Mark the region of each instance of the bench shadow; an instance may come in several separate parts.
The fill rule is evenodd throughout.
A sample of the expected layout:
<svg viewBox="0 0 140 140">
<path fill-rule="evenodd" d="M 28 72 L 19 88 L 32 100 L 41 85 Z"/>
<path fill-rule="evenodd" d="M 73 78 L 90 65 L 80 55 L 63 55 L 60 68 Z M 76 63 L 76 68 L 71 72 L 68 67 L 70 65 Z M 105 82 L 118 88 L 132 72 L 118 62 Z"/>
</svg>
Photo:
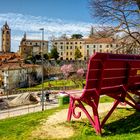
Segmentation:
<svg viewBox="0 0 140 140">
<path fill-rule="evenodd" d="M 120 134 L 120 135 L 123 134 L 133 133 L 137 134 L 135 133 L 140 133 L 140 111 L 136 111 L 132 114 L 127 116 L 127 113 L 125 117 L 124 114 L 122 117 L 121 114 L 120 114 L 119 118 L 122 118 L 117 120 L 110 123 L 105 124 L 103 128 L 104 129 L 103 136 L 113 135 Z M 131 111 L 132 110 L 134 111 L 134 109 L 128 109 L 126 109 Z M 121 110 L 123 110 L 122 108 Z"/>
</svg>

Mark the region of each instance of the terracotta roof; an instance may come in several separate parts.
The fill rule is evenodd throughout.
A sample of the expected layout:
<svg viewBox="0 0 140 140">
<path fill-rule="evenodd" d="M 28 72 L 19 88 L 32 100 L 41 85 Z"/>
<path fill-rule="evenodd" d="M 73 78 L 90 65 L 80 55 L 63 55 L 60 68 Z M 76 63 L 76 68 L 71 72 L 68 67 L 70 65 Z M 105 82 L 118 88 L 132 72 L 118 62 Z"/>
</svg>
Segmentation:
<svg viewBox="0 0 140 140">
<path fill-rule="evenodd" d="M 68 38 L 66 39 L 56 39 L 52 40 L 52 42 L 59 41 L 84 41 L 83 37 L 82 39 L 76 39 Z"/>
<path fill-rule="evenodd" d="M 99 44 L 103 43 L 106 44 L 110 44 L 114 42 L 112 38 L 88 38 L 86 39 L 85 40 L 85 44 Z"/>
<path fill-rule="evenodd" d="M 49 42 L 46 40 L 41 41 L 43 40 L 37 40 L 27 39 L 23 41 L 25 42 L 29 42 L 27 41 L 32 42 Z"/>
<path fill-rule="evenodd" d="M 0 54 L 0 60 L 4 60 L 5 59 L 9 60 L 16 59 L 14 58 L 20 59 L 20 55 L 19 57 L 18 53 L 2 53 L 4 54 Z"/>
<path fill-rule="evenodd" d="M 2 65 L 1 63 L 0 69 L 3 70 L 8 70 L 6 69 L 11 70 L 13 70 L 26 68 L 39 67 L 39 65 L 30 64 L 26 64 L 20 63 L 22 64 L 18 63 L 3 63 Z"/>
</svg>

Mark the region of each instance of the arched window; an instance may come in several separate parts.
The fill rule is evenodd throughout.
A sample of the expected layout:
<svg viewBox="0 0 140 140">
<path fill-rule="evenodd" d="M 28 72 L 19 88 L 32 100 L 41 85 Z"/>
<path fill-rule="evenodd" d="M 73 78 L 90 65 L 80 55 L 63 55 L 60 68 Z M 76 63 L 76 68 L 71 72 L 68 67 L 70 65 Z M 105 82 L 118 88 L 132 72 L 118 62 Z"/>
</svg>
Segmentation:
<svg viewBox="0 0 140 140">
<path fill-rule="evenodd" d="M 9 31 L 5 32 L 8 34 L 9 34 Z"/>
</svg>

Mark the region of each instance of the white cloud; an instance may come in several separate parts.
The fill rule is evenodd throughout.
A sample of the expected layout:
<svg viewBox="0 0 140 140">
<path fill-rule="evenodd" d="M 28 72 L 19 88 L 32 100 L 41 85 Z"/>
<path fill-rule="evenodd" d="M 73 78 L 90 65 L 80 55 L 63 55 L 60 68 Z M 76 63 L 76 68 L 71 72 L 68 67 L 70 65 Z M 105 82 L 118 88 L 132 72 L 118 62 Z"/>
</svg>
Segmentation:
<svg viewBox="0 0 140 140">
<path fill-rule="evenodd" d="M 5 22 L 6 21 L 7 21 L 12 31 L 12 50 L 17 52 L 19 44 L 24 32 L 27 32 L 27 38 L 41 39 L 41 31 L 39 31 L 40 28 L 44 28 L 45 32 L 45 39 L 47 39 L 52 35 L 57 37 L 63 35 L 61 34 L 66 34 L 70 35 L 74 33 L 82 33 L 80 34 L 85 35 L 89 34 L 90 28 L 92 24 L 90 23 L 80 22 L 70 21 L 66 21 L 59 19 L 53 19 L 45 17 L 37 16 L 26 15 L 13 13 L 8 13 L 4 14 L 0 14 L 0 27 L 2 27 Z"/>
</svg>

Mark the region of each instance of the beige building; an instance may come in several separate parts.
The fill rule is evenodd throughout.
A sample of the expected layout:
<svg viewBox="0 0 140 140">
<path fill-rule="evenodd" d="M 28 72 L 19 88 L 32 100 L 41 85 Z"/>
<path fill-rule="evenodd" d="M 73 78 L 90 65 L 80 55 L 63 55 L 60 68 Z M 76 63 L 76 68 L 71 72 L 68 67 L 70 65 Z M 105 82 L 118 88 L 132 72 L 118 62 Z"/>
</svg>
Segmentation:
<svg viewBox="0 0 140 140">
<path fill-rule="evenodd" d="M 73 39 L 69 38 L 54 40 L 52 42 L 52 46 L 58 47 L 57 48 L 57 50 L 59 54 L 59 59 L 62 60 L 75 60 L 75 51 L 77 47 L 80 51 L 82 55 L 81 60 L 85 60 L 96 52 L 104 52 L 115 53 L 114 51 L 117 46 L 112 38 L 102 38 L 88 37 L 90 38 L 78 39 Z"/>
<path fill-rule="evenodd" d="M 23 58 L 25 58 L 32 55 L 40 54 L 41 52 L 41 48 L 43 48 L 43 54 L 48 53 L 48 41 L 44 40 L 43 41 L 41 40 L 34 40 L 28 39 L 26 38 L 26 34 L 24 34 L 24 36 L 21 41 L 20 43 L 19 50 L 20 56 Z"/>
<path fill-rule="evenodd" d="M 35 85 L 35 78 L 37 79 L 41 79 L 42 75 L 42 70 L 40 66 L 38 65 L 27 64 L 21 63 L 9 62 L 11 63 L 5 63 L 1 64 L 0 69 L 0 88 L 8 90 L 11 90 L 15 88 L 21 87 L 25 87 L 30 85 L 31 87 L 34 83 Z"/>
<path fill-rule="evenodd" d="M 98 52 L 105 53 L 103 52 L 112 53 L 117 53 L 115 52 L 117 45 L 116 46 L 115 41 L 111 38 L 99 38 L 91 37 L 93 38 L 89 38 L 85 39 L 84 50 L 84 54 L 85 58 L 87 58 L 94 54 L 94 53 Z"/>
<path fill-rule="evenodd" d="M 1 49 L 2 53 L 10 53 L 11 49 L 11 30 L 8 25 L 6 21 L 5 23 L 1 29 L 1 35 L 2 33 L 1 40 L 2 44 L 1 45 Z"/>
<path fill-rule="evenodd" d="M 75 52 L 77 48 L 79 49 L 82 55 L 82 58 L 80 59 L 84 59 L 84 49 L 83 47 L 85 42 L 84 39 L 71 39 L 66 38 L 62 39 L 54 40 L 52 42 L 52 46 L 55 46 L 56 47 L 59 54 L 59 59 L 62 60 L 75 60 Z"/>
</svg>

